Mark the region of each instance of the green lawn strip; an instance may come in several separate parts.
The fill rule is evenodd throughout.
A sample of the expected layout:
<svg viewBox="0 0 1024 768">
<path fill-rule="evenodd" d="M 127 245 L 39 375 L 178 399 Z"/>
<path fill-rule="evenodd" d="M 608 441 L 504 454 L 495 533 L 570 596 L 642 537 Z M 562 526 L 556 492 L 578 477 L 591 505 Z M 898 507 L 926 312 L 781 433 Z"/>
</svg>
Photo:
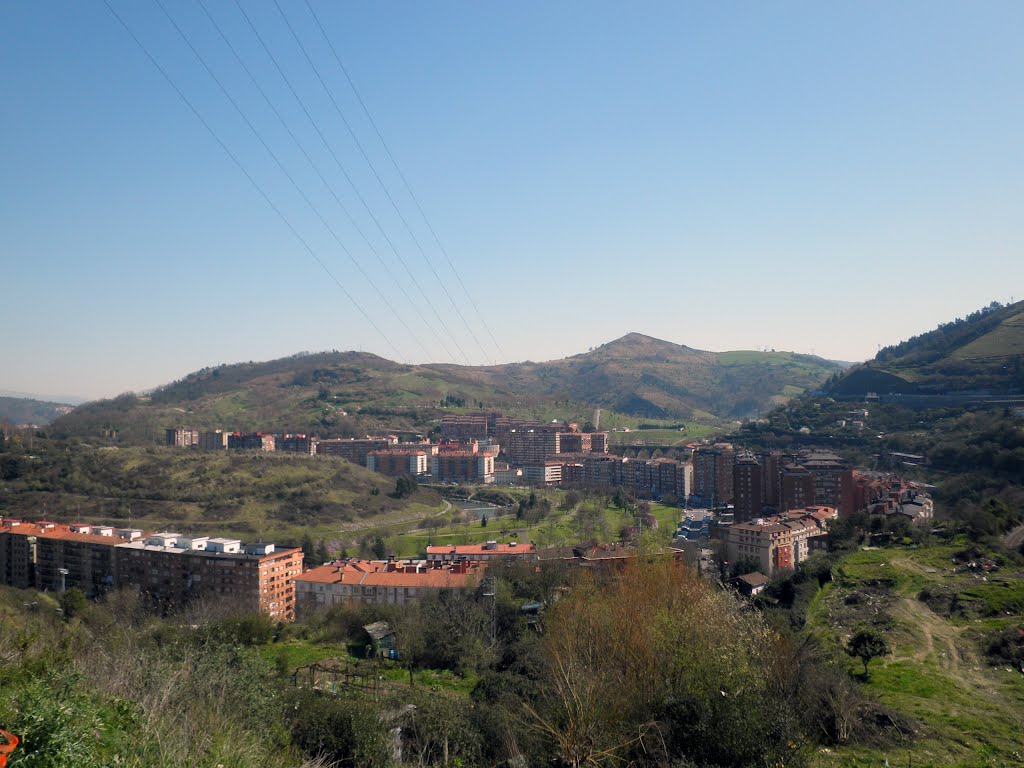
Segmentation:
<svg viewBox="0 0 1024 768">
<path fill-rule="evenodd" d="M 348 646 L 342 643 L 322 643 L 303 640 L 287 640 L 282 642 L 261 646 L 256 650 L 265 660 L 286 669 L 289 674 L 294 673 L 298 668 L 329 659 L 335 659 L 354 664 L 365 663 L 350 654 Z M 478 680 L 472 675 L 464 677 L 448 670 L 423 669 L 413 671 L 413 685 L 436 690 L 445 691 L 467 696 L 471 693 Z M 377 672 L 383 680 L 404 685 L 409 685 L 409 670 L 400 663 L 383 661 Z"/>
</svg>

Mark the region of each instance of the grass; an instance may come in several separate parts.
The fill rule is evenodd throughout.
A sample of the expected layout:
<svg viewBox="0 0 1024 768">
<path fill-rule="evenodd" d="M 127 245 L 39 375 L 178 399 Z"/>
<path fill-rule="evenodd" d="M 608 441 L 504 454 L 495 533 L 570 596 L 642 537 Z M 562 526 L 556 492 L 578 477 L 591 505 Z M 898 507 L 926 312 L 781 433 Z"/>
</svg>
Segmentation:
<svg viewBox="0 0 1024 768">
<path fill-rule="evenodd" d="M 980 655 L 979 640 L 985 633 L 1021 622 L 1024 592 L 1023 573 L 1005 573 L 998 581 L 980 582 L 975 574 L 954 569 L 951 559 L 964 542 L 912 548 L 868 550 L 851 553 L 836 566 L 838 580 L 819 591 L 810 603 L 807 630 L 834 647 L 842 645 L 855 626 L 866 619 L 880 622 L 892 648 L 892 655 L 872 662 L 863 690 L 883 704 L 919 723 L 913 743 L 887 752 L 846 746 L 822 755 L 821 764 L 833 766 L 903 764 L 910 755 L 915 766 L 998 766 L 1022 764 L 1021 725 L 1024 720 L 1024 678 L 1017 672 L 991 666 Z M 987 619 L 944 618 L 916 598 L 923 587 L 956 591 L 961 600 L 975 600 L 1000 617 Z M 870 602 L 847 603 L 854 592 L 875 595 Z M 859 676 L 860 663 L 848 658 L 848 669 Z"/>
<path fill-rule="evenodd" d="M 721 427 L 690 422 L 686 422 L 686 430 L 674 429 L 656 429 L 632 430 L 628 432 L 610 432 L 610 440 L 613 445 L 632 445 L 677 446 L 682 446 L 699 439 L 703 439 L 720 433 Z"/>
<path fill-rule="evenodd" d="M 989 581 L 964 590 L 960 592 L 960 599 L 976 602 L 983 608 L 984 612 L 990 615 L 1018 615 L 1024 613 L 1024 584 L 1020 581 L 989 577 Z"/>
<path fill-rule="evenodd" d="M 357 663 L 363 662 L 351 654 L 347 644 L 334 642 L 322 642 L 307 640 L 291 639 L 258 647 L 257 653 L 272 664 L 280 664 L 291 674 L 298 668 L 329 659 L 337 659 Z M 413 672 L 413 685 L 437 691 L 443 691 L 468 697 L 477 683 L 477 677 L 473 675 L 462 676 L 447 670 L 421 669 Z M 381 677 L 386 681 L 403 685 L 409 685 L 409 670 L 399 663 L 383 661 L 380 671 Z"/>
<path fill-rule="evenodd" d="M 395 481 L 336 458 L 291 455 L 227 452 L 212 453 L 170 448 L 126 448 L 99 450 L 80 445 L 70 450 L 47 446 L 38 450 L 39 460 L 21 463 L 20 477 L 5 484 L 3 502 L 5 514 L 33 519 L 44 515 L 61 521 L 74 520 L 156 530 L 174 528 L 183 532 L 296 542 L 307 534 L 315 538 L 339 538 L 386 526 L 412 525 L 445 509 L 442 500 L 430 490 L 402 500 L 390 498 Z"/>
</svg>

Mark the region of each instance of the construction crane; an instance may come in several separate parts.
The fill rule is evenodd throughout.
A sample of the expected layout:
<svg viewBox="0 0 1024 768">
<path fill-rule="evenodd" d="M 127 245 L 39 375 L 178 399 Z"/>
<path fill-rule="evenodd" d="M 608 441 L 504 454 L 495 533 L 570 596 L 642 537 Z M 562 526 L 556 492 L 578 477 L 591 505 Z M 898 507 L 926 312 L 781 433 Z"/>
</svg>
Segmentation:
<svg viewBox="0 0 1024 768">
<path fill-rule="evenodd" d="M 6 731 L 0 729 L 0 768 L 4 768 L 7 764 L 8 757 L 15 749 L 19 743 L 18 737 Z"/>
</svg>

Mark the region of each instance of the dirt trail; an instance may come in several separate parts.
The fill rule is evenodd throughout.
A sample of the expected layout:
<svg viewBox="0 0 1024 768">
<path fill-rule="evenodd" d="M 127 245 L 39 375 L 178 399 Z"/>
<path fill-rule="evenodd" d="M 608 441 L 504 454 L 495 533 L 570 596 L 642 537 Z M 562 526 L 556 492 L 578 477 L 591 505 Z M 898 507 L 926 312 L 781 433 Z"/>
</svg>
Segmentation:
<svg viewBox="0 0 1024 768">
<path fill-rule="evenodd" d="M 1018 550 L 1024 542 L 1024 523 L 1010 531 L 1004 538 L 1004 545 L 1011 550 Z"/>
<path fill-rule="evenodd" d="M 985 665 L 978 657 L 970 642 L 960 637 L 966 628 L 953 624 L 934 612 L 928 605 L 914 597 L 903 597 L 894 606 L 894 615 L 921 636 L 920 645 L 907 654 L 918 662 L 932 662 L 945 674 L 957 681 L 960 685 L 981 693 L 992 700 L 1000 695 L 984 672 Z M 934 574 L 936 569 L 930 569 L 904 557 L 891 561 L 903 569 L 921 573 Z"/>
</svg>

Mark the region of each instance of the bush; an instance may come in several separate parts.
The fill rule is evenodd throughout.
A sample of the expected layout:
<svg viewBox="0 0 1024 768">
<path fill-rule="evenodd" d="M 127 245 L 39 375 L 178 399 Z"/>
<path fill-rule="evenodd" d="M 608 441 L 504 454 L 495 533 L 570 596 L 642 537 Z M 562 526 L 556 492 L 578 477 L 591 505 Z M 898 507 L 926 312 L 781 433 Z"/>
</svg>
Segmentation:
<svg viewBox="0 0 1024 768">
<path fill-rule="evenodd" d="M 288 699 L 288 709 L 292 714 L 291 732 L 294 743 L 310 758 L 320 757 L 343 764 L 370 768 L 390 765 L 390 752 L 389 735 L 375 704 L 366 700 L 348 700 L 322 695 L 313 691 L 295 691 Z"/>
</svg>

